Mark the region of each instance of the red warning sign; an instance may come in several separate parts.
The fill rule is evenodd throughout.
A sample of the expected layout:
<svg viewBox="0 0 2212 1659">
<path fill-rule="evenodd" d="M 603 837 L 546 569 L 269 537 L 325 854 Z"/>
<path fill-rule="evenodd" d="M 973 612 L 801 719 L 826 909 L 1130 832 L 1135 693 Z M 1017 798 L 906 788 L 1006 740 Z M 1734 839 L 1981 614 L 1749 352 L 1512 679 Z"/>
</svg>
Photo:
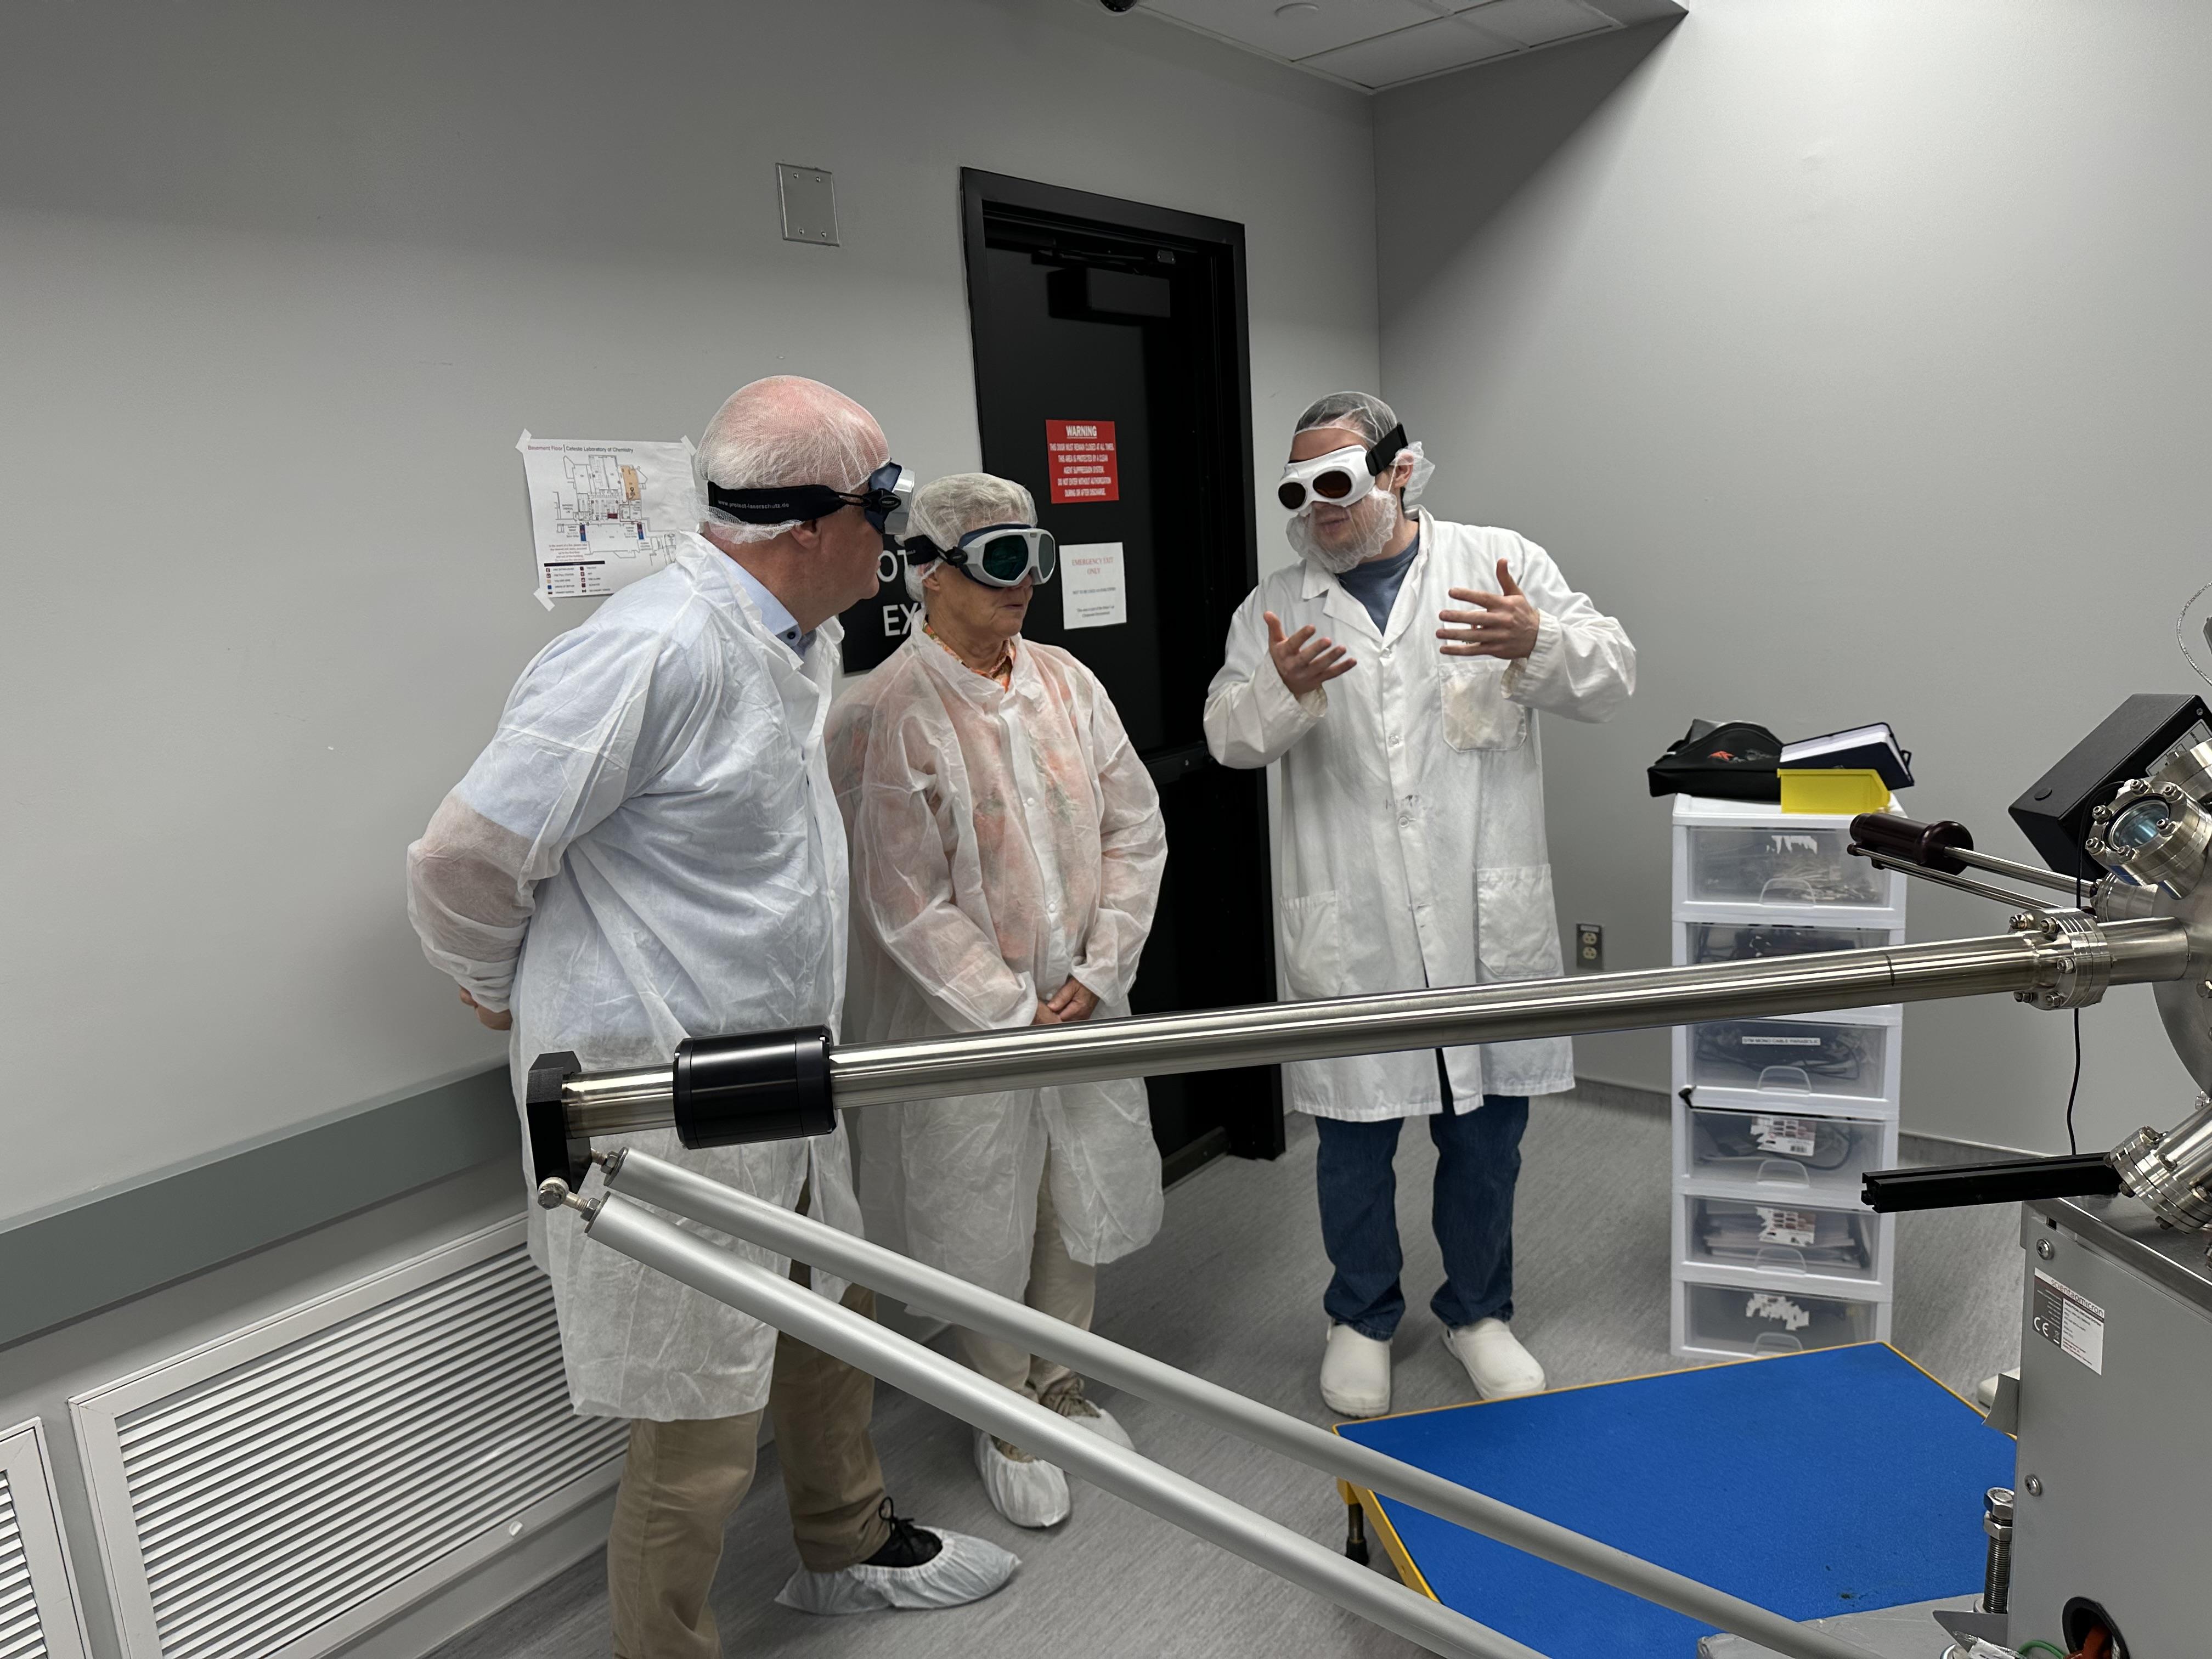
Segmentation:
<svg viewBox="0 0 2212 1659">
<path fill-rule="evenodd" d="M 1053 504 L 1115 501 L 1119 500 L 1118 470 L 1114 422 L 1108 421 L 1047 420 L 1048 469 L 1050 498 Z"/>
</svg>

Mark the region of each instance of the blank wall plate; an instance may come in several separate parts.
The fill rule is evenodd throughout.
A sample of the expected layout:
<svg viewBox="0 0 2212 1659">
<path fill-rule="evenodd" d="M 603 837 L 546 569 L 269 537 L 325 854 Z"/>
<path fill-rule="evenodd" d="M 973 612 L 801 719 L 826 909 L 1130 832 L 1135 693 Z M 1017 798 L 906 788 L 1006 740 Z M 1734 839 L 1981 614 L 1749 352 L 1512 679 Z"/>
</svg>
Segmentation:
<svg viewBox="0 0 2212 1659">
<path fill-rule="evenodd" d="M 776 169 L 781 202 L 783 240 L 831 246 L 838 245 L 833 175 L 825 169 L 778 163 Z"/>
</svg>

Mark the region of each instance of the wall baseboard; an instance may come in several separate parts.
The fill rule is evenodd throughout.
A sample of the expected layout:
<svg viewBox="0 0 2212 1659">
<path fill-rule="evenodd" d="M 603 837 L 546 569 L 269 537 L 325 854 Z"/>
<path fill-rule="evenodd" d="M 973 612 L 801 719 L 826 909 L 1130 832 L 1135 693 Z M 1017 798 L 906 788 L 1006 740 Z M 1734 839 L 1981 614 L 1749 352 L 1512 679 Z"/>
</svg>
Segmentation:
<svg viewBox="0 0 2212 1659">
<path fill-rule="evenodd" d="M 0 1279 L 10 1291 L 0 1305 L 0 1348 L 191 1276 L 500 1157 L 519 1159 L 520 1134 L 508 1073 L 502 1066 L 360 1108 L 177 1168 L 158 1171 L 0 1225 Z"/>
</svg>

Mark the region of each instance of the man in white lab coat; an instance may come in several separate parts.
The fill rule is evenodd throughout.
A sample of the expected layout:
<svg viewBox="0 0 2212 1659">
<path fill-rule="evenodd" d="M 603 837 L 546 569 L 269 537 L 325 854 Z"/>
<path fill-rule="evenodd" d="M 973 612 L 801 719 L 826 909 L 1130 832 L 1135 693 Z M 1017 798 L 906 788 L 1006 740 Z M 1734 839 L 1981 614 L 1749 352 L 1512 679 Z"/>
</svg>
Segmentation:
<svg viewBox="0 0 2212 1659">
<path fill-rule="evenodd" d="M 592 1070 L 665 1064 L 685 1037 L 838 1024 L 844 988 L 848 855 L 822 740 L 838 665 L 839 611 L 872 593 L 898 472 L 868 411 L 819 382 L 775 376 L 733 393 L 709 424 L 698 455 L 710 516 L 669 567 L 625 588 L 538 653 L 514 686 L 492 739 L 409 853 L 410 913 L 428 955 L 487 1026 L 507 1031 L 519 1100 L 532 1056 L 568 1049 Z M 532 1209 L 532 1254 L 551 1275 L 572 1401 L 579 1412 L 633 1419 L 607 1555 L 616 1653 L 622 1659 L 715 1659 L 721 1649 L 708 1599 L 727 1521 L 752 1480 L 761 1419 L 773 1401 L 783 1476 L 802 1565 L 777 1599 L 813 1613 L 951 1605 L 990 1593 L 1012 1573 L 1014 1558 L 983 1540 L 924 1529 L 893 1515 L 869 1432 L 872 1378 L 587 1238 Z M 842 1127 L 821 1138 L 690 1152 L 669 1129 L 616 1139 L 775 1203 L 860 1230 Z M 866 1314 L 871 1294 L 815 1273 L 811 1289 Z M 738 1252 L 782 1273 L 791 1263 L 741 1244 Z"/>
<path fill-rule="evenodd" d="M 1544 550 L 1508 530 L 1443 523 L 1411 504 L 1433 468 L 1380 398 L 1350 392 L 1322 398 L 1299 419 L 1279 489 L 1300 563 L 1269 575 L 1237 611 L 1204 714 L 1210 750 L 1224 765 L 1282 768 L 1275 889 L 1281 976 L 1291 998 L 1323 998 L 1553 975 L 1563 971 L 1545 836 L 1536 710 L 1602 721 L 1633 693 L 1635 651 L 1620 624 L 1573 589 Z M 1343 1415 L 1376 1415 L 1389 1408 L 1391 1338 L 1404 1311 L 1392 1162 L 1404 1118 L 1425 1117 L 1438 1154 L 1431 1212 L 1447 1278 L 1431 1302 L 1448 1345 L 1484 1398 L 1539 1391 L 1545 1374 L 1512 1333 L 1511 1212 L 1528 1097 L 1573 1087 L 1570 1042 L 1548 1039 L 1286 1065 L 1289 1103 L 1317 1119 L 1320 1218 L 1334 1274 L 1323 1299 L 1329 1322 L 1320 1383 L 1326 1403 Z"/>
</svg>

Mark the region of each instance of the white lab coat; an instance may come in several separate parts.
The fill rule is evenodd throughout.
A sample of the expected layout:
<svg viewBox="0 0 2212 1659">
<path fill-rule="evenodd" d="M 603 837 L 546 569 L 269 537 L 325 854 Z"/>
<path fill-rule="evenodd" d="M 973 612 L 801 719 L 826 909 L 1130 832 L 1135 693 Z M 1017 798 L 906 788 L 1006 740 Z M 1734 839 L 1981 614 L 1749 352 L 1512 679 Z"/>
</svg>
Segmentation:
<svg viewBox="0 0 2212 1659">
<path fill-rule="evenodd" d="M 860 1042 L 1031 1025 L 1038 1005 L 1073 976 L 1098 996 L 1095 1018 L 1123 1018 L 1158 902 L 1167 846 L 1157 791 L 1097 677 L 1066 651 L 1018 641 L 1008 687 L 969 670 L 936 640 L 919 632 L 838 701 L 829 731 L 830 763 L 852 842 L 854 932 L 848 1030 Z M 1039 1182 L 1048 1166 L 1063 1244 L 1078 1262 L 1114 1261 L 1152 1239 L 1163 1217 L 1160 1165 L 1141 1079 L 1124 1079 L 870 1107 L 848 1117 L 870 1237 L 927 1263 L 1018 1300 L 1028 1285 Z"/>
<path fill-rule="evenodd" d="M 838 1024 L 847 925 L 845 842 L 821 743 L 838 661 L 839 625 L 824 623 L 804 661 L 768 629 L 723 553 L 693 536 L 672 567 L 627 587 L 538 654 L 514 686 L 493 738 L 410 853 L 410 912 L 428 957 L 489 1007 L 513 1007 L 511 1064 L 520 1106 L 528 1063 L 538 1054 L 572 1049 L 587 1070 L 661 1065 L 685 1037 Z M 532 1208 L 532 1253 L 552 1277 L 571 1398 L 579 1413 L 665 1420 L 734 1416 L 765 1407 L 776 1333 L 757 1322 L 589 1239 L 576 1217 Z M 688 1152 L 668 1130 L 603 1139 L 602 1146 L 633 1146 L 787 1208 L 809 1188 L 812 1213 L 856 1233 L 860 1224 L 843 1131 L 811 1139 Z M 782 1274 L 787 1260 L 742 1244 L 738 1253 Z M 817 1271 L 813 1288 L 834 1298 L 844 1285 Z M 686 1228 L 726 1245 L 725 1236 L 686 1221 Z"/>
<path fill-rule="evenodd" d="M 1204 722 L 1211 752 L 1225 765 L 1253 769 L 1281 761 L 1276 880 L 1279 966 L 1284 996 L 1312 999 L 1555 975 L 1563 970 L 1545 832 L 1536 709 L 1593 722 L 1608 718 L 1634 690 L 1635 651 L 1620 624 L 1571 587 L 1545 550 L 1508 530 L 1441 523 L 1420 511 L 1421 550 L 1407 570 L 1384 631 L 1335 578 L 1304 562 L 1272 574 L 1240 606 L 1229 631 L 1225 662 L 1209 688 Z M 1434 1114 L 1443 1103 L 1435 1059 L 1427 1050 L 1290 1064 L 1285 1069 L 1290 1104 L 1315 1115 L 1362 1121 Z M 1538 641 L 1522 660 L 1442 655 L 1435 635 L 1452 586 L 1495 592 L 1499 557 L 1540 614 Z M 1455 1110 L 1477 1109 L 1485 1093 L 1532 1096 L 1573 1086 L 1571 1042 L 1560 1037 L 1444 1050 Z M 1306 624 L 1349 647 L 1358 665 L 1300 700 L 1289 694 L 1267 654 L 1264 611 L 1278 614 L 1287 635 Z"/>
</svg>

